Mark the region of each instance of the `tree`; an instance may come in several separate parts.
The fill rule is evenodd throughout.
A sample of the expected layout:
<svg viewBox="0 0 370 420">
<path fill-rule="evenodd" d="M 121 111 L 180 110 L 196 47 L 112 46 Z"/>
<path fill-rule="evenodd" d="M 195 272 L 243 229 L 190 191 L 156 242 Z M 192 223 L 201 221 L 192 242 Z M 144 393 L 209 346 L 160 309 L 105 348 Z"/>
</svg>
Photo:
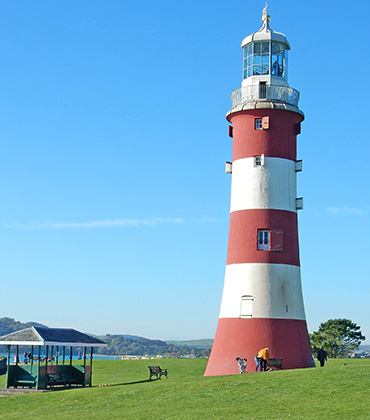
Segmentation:
<svg viewBox="0 0 370 420">
<path fill-rule="evenodd" d="M 330 358 L 344 357 L 354 349 L 358 347 L 365 338 L 360 331 L 360 327 L 350 320 L 346 319 L 332 319 L 320 324 L 318 331 L 314 332 L 310 335 L 311 343 L 313 351 L 317 352 L 322 346 L 327 353 Z"/>
</svg>

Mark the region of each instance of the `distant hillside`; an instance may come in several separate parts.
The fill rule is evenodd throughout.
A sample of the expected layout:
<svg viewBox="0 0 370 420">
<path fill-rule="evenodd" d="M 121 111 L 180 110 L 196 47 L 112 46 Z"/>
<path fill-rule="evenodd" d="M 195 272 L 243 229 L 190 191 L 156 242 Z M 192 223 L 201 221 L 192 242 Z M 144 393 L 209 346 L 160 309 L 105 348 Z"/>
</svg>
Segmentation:
<svg viewBox="0 0 370 420">
<path fill-rule="evenodd" d="M 148 356 L 157 356 L 157 355 L 169 357 L 209 357 L 209 349 L 192 346 L 169 343 L 159 340 L 152 340 L 145 338 L 120 335 L 106 335 L 97 337 L 108 344 L 108 348 L 101 348 L 97 349 L 97 354 L 114 355 L 125 355 Z"/>
<path fill-rule="evenodd" d="M 212 348 L 213 343 L 213 339 L 200 339 L 196 340 L 176 341 L 175 340 L 165 341 L 169 344 L 184 345 L 191 347 L 208 349 Z"/>
<path fill-rule="evenodd" d="M 174 343 L 169 343 L 159 340 L 152 340 L 138 336 L 130 335 L 111 335 L 109 334 L 97 337 L 108 344 L 108 348 L 95 348 L 96 354 L 113 355 L 150 356 L 183 357 L 208 357 L 210 346 L 202 345 L 202 341 L 206 342 L 209 340 L 199 340 L 189 341 L 185 344 L 180 342 Z M 7 317 L 4 317 L 0 319 L 0 336 L 8 334 L 32 326 L 37 326 L 48 327 L 42 324 L 34 322 L 29 322 L 23 323 Z M 5 352 L 5 346 L 0 346 L 0 351 Z M 193 346 L 191 343 L 195 343 Z"/>
<path fill-rule="evenodd" d="M 45 325 L 35 322 L 30 322 L 24 323 L 14 320 L 13 318 L 3 317 L 4 318 L 0 318 L 0 336 L 6 335 L 19 330 L 27 328 L 31 326 L 39 326 L 46 327 Z"/>
</svg>

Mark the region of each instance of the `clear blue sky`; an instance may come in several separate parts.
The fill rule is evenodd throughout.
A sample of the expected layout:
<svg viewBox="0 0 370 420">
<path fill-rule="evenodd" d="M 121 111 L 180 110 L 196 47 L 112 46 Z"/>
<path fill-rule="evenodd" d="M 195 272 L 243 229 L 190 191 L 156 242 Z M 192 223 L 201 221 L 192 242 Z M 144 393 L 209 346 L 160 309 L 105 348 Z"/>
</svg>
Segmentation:
<svg viewBox="0 0 370 420">
<path fill-rule="evenodd" d="M 22 321 L 37 321 L 53 327 L 70 327 L 92 333 L 133 334 L 162 339 L 214 338 L 222 292 L 227 248 L 231 176 L 224 174 L 224 162 L 231 159 L 232 148 L 225 116 L 230 107 L 230 91 L 240 87 L 242 75 L 241 39 L 262 27 L 261 12 L 265 1 L 204 1 L 37 0 L 0 0 L 0 137 L 1 141 L 0 184 L 0 248 L 1 314 Z M 289 57 L 289 84 L 301 92 L 300 106 L 306 116 L 299 139 L 298 157 L 303 159 L 304 171 L 298 174 L 298 195 L 304 197 L 304 210 L 299 213 L 302 278 L 307 320 L 311 332 L 329 318 L 348 318 L 359 324 L 370 343 L 369 214 L 369 67 L 368 21 L 370 14 L 370 2 L 270 0 L 271 28 L 286 35 L 292 47 Z"/>
</svg>

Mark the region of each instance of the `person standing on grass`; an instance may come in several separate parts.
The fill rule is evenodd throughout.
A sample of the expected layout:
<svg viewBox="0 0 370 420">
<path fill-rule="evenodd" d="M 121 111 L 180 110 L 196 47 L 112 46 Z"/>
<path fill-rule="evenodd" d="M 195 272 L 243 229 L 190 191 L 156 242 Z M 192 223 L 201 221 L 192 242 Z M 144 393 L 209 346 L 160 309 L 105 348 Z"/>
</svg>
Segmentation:
<svg viewBox="0 0 370 420">
<path fill-rule="evenodd" d="M 326 360 L 327 362 L 327 354 L 323 348 L 322 348 L 318 351 L 317 356 L 318 361 L 319 360 L 321 368 L 322 366 L 323 368 Z"/>
<path fill-rule="evenodd" d="M 259 360 L 257 358 L 257 354 L 254 358 L 254 359 L 256 363 L 255 373 L 256 371 L 257 373 L 259 366 Z"/>
<path fill-rule="evenodd" d="M 269 352 L 268 348 L 264 348 L 259 351 L 256 356 L 259 363 L 260 371 L 267 371 L 267 364 L 269 360 Z"/>
</svg>

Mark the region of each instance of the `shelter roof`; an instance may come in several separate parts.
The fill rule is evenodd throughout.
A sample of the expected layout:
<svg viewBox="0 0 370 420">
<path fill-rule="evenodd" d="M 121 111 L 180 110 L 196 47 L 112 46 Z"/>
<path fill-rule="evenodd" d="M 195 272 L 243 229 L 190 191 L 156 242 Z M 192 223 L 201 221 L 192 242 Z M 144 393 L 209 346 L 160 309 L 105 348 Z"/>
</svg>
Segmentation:
<svg viewBox="0 0 370 420">
<path fill-rule="evenodd" d="M 28 328 L 5 335 L 0 338 L 0 345 L 18 345 L 39 346 L 48 345 L 74 347 L 107 347 L 106 343 L 96 338 L 72 329 L 52 328 L 32 326 Z"/>
</svg>

